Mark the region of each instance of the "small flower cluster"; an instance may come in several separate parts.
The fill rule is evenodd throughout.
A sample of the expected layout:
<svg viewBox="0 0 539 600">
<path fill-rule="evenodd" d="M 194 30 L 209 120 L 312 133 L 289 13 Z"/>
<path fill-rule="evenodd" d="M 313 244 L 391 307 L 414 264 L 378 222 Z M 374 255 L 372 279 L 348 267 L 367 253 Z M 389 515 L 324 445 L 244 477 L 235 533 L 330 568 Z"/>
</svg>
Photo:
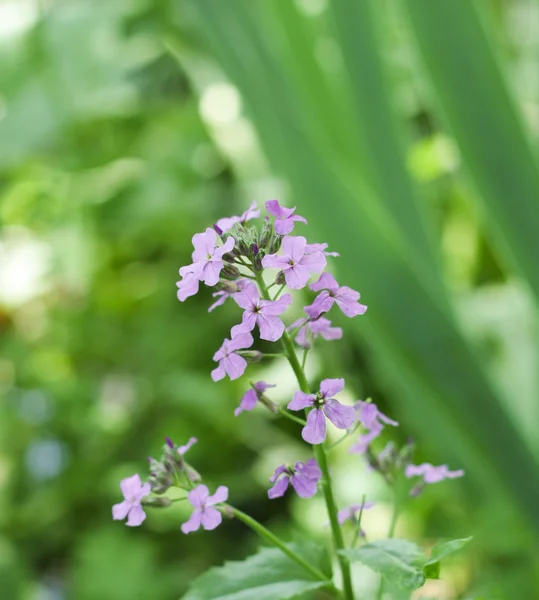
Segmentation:
<svg viewBox="0 0 539 600">
<path fill-rule="evenodd" d="M 276 199 L 266 202 L 267 215 L 258 229 L 252 222 L 261 216 L 255 202 L 242 215 L 219 219 L 213 227 L 193 236 L 192 264 L 181 267 L 176 296 L 182 302 L 198 293 L 201 283 L 216 289 L 209 313 L 230 299 L 242 310 L 241 318 L 212 358 L 218 364 L 210 374 L 215 383 L 228 376 L 232 381 L 242 376 L 251 362 L 262 359 L 265 354 L 253 348 L 256 332 L 260 339 L 274 343 L 282 340 L 285 353 L 296 374 L 301 368 L 292 343 L 303 349 L 304 358 L 319 338 L 330 341 L 342 338 L 342 328 L 333 326 L 327 315 L 335 305 L 349 319 L 366 313 L 367 307 L 359 302 L 360 292 L 339 284 L 331 273 L 325 270 L 328 256 L 338 256 L 337 252 L 329 252 L 327 243 L 308 243 L 305 237 L 292 234 L 298 223 L 307 224 L 306 219 L 295 212 L 295 208 L 284 208 Z M 274 413 L 302 423 L 301 437 L 317 451 L 324 448 L 327 435 L 327 420 L 350 436 L 362 430 L 349 452 L 366 456 L 369 464 L 391 484 L 398 478 L 422 478 L 410 493 L 417 495 L 425 484 L 462 476 L 464 471 L 451 471 L 444 465 L 435 467 L 427 463 L 420 465 L 411 465 L 411 443 L 399 451 L 390 443 L 377 456 L 373 445 L 386 426 L 397 427 L 398 423 L 385 415 L 370 401 L 359 401 L 351 407 L 335 397 L 346 387 L 343 378 L 323 379 L 316 392 L 309 388 L 303 375 L 297 377 L 300 386 L 286 406 L 279 406 L 266 395 L 275 385 L 262 381 L 251 384 L 233 413 L 237 416 L 253 409 L 260 403 Z M 186 462 L 185 455 L 197 440 L 193 437 L 183 446 L 178 447 L 167 437 L 160 460 L 150 459 L 150 479 L 143 484 L 138 474 L 123 480 L 120 485 L 125 500 L 113 507 L 113 519 L 126 519 L 129 526 L 139 525 L 145 520 L 144 505 L 167 506 L 173 501 L 163 496 L 173 485 L 186 493 L 185 499 L 193 506 L 192 516 L 180 527 L 185 534 L 200 529 L 212 530 L 222 522 L 222 516 L 237 514 L 228 504 L 228 488 L 220 485 L 212 496 L 197 471 Z M 267 492 L 270 499 L 282 497 L 290 487 L 302 498 L 311 498 L 317 493 L 319 485 L 328 485 L 328 474 L 313 457 L 306 460 L 279 465 L 269 479 L 272 485 Z M 346 507 L 332 517 L 341 525 L 350 520 L 357 528 L 357 536 L 364 537 L 360 516 L 374 504 L 363 499 L 361 503 Z M 305 316 L 286 326 L 285 315 L 293 303 L 292 293 L 307 288 L 316 294 L 311 303 L 301 308 Z M 313 274 L 320 274 L 316 281 L 309 283 Z M 304 412 L 305 420 L 293 413 Z"/>
</svg>

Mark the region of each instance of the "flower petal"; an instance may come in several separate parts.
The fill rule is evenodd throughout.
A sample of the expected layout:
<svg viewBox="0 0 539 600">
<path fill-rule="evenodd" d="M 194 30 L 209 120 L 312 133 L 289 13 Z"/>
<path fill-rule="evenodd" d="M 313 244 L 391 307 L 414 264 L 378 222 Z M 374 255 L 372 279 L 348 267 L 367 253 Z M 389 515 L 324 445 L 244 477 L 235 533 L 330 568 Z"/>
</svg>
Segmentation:
<svg viewBox="0 0 539 600">
<path fill-rule="evenodd" d="M 141 525 L 144 520 L 146 519 L 146 515 L 143 509 L 140 505 L 134 505 L 129 512 L 128 517 L 126 524 L 127 526 L 134 527 Z"/>
<path fill-rule="evenodd" d="M 240 405 L 236 408 L 234 412 L 235 416 L 238 416 L 241 412 L 246 411 L 250 411 L 254 409 L 256 405 L 258 400 L 258 396 L 255 389 L 251 388 L 246 391 L 241 400 Z"/>
<path fill-rule="evenodd" d="M 182 524 L 181 529 L 184 534 L 187 534 L 195 531 L 199 529 L 201 524 L 202 518 L 202 509 L 196 508 L 192 513 L 188 521 Z"/>
<path fill-rule="evenodd" d="M 221 524 L 222 520 L 222 515 L 220 511 L 210 506 L 205 508 L 202 513 L 202 517 L 201 519 L 202 525 L 205 530 L 213 530 Z"/>
<path fill-rule="evenodd" d="M 324 289 L 336 292 L 339 288 L 339 285 L 331 273 L 326 272 L 321 274 L 318 280 L 310 285 L 309 288 L 313 291 L 320 291 Z"/>
<path fill-rule="evenodd" d="M 283 496 L 288 488 L 289 484 L 289 477 L 284 477 L 278 480 L 268 491 L 268 498 L 272 499 Z"/>
<path fill-rule="evenodd" d="M 302 430 L 302 436 L 305 441 L 314 445 L 322 443 L 326 437 L 326 423 L 325 416 L 322 410 L 318 409 L 312 409 L 307 416 L 307 424 Z"/>
<path fill-rule="evenodd" d="M 209 491 L 207 486 L 203 484 L 200 484 L 188 493 L 187 498 L 189 502 L 193 507 L 197 508 L 201 508 L 206 502 L 209 496 Z"/>
<path fill-rule="evenodd" d="M 287 286 L 292 289 L 300 289 L 304 288 L 308 281 L 310 277 L 310 273 L 308 269 L 300 264 L 298 263 L 293 266 L 289 266 L 284 272 L 285 280 Z"/>
<path fill-rule="evenodd" d="M 124 519 L 127 515 L 132 506 L 133 505 L 129 502 L 125 500 L 123 502 L 113 505 L 112 510 L 113 520 L 120 520 Z"/>
<path fill-rule="evenodd" d="M 273 481 L 274 483 L 279 476 L 279 475 L 287 471 L 287 467 L 284 463 L 276 468 L 273 474 L 270 478 L 269 481 L 273 483 Z"/>
<path fill-rule="evenodd" d="M 302 391 L 297 391 L 294 395 L 292 400 L 287 407 L 289 410 L 298 411 L 313 405 L 315 398 L 314 394 L 307 394 Z"/>
<path fill-rule="evenodd" d="M 224 366 L 222 362 L 220 362 L 220 364 L 215 369 L 211 371 L 211 376 L 213 381 L 216 382 L 224 378 L 226 374 L 226 372 Z"/>
<path fill-rule="evenodd" d="M 294 474 L 291 478 L 291 483 L 294 489 L 299 496 L 303 498 L 310 498 L 314 496 L 317 491 L 317 483 L 315 480 L 305 477 L 300 474 Z"/>
<path fill-rule="evenodd" d="M 330 399 L 325 402 L 323 409 L 324 412 L 331 422 L 339 429 L 347 429 L 353 425 L 356 419 L 356 414 L 353 407 L 344 405 L 334 399 Z"/>
<path fill-rule="evenodd" d="M 139 474 L 135 474 L 132 476 L 124 479 L 120 482 L 120 486 L 122 493 L 126 499 L 135 497 L 140 490 L 142 483 Z"/>
<path fill-rule="evenodd" d="M 231 380 L 234 380 L 242 376 L 245 371 L 247 364 L 246 360 L 242 357 L 236 354 L 231 354 L 223 360 L 224 367 Z"/>
<path fill-rule="evenodd" d="M 265 315 L 260 312 L 256 318 L 256 322 L 258 323 L 260 334 L 260 338 L 269 341 L 274 342 L 280 339 L 284 332 L 285 327 L 281 319 L 277 316 Z"/>
<path fill-rule="evenodd" d="M 206 506 L 211 506 L 220 503 L 225 502 L 228 498 L 229 489 L 225 486 L 219 486 L 216 491 L 213 495 L 208 497 L 206 501 Z"/>
<path fill-rule="evenodd" d="M 320 392 L 324 398 L 330 398 L 334 396 L 344 389 L 345 381 L 343 378 L 335 378 L 333 379 L 325 379 L 321 382 L 320 387 Z"/>
<path fill-rule="evenodd" d="M 177 450 L 180 455 L 183 456 L 194 444 L 198 442 L 197 438 L 195 437 L 191 437 L 185 445 L 181 446 L 179 446 Z"/>
</svg>

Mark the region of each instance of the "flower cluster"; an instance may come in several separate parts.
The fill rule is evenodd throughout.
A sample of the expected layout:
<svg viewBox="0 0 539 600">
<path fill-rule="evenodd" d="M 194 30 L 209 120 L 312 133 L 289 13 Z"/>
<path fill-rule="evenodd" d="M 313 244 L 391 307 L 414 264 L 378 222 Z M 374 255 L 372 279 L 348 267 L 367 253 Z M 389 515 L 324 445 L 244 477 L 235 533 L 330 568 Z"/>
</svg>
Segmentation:
<svg viewBox="0 0 539 600">
<path fill-rule="evenodd" d="M 266 202 L 267 215 L 259 228 L 253 223 L 261 214 L 254 201 L 242 215 L 219 219 L 213 227 L 193 236 L 192 263 L 179 269 L 181 278 L 177 283 L 177 297 L 182 302 L 199 293 L 201 283 L 214 289 L 210 313 L 230 299 L 241 309 L 241 316 L 212 358 L 218 364 L 210 373 L 216 383 L 227 376 L 234 381 L 245 373 L 249 363 L 263 359 L 265 353 L 253 348 L 256 336 L 268 342 L 283 342 L 283 350 L 296 374 L 300 388 L 283 407 L 268 398 L 267 393 L 274 385 L 262 381 L 252 382 L 234 411 L 235 416 L 252 410 L 259 404 L 280 415 L 302 424 L 301 437 L 325 457 L 328 421 L 346 433 L 343 440 L 361 429 L 359 437 L 348 451 L 366 456 L 371 467 L 380 472 L 388 483 L 419 477 L 421 481 L 410 491 L 414 496 L 427 484 L 462 476 L 464 471 L 450 471 L 447 466 L 415 465 L 411 463 L 411 444 L 407 444 L 399 452 L 391 442 L 377 455 L 374 447 L 386 426 L 397 427 L 398 423 L 385 415 L 370 401 L 359 401 L 352 406 L 335 397 L 344 390 L 345 382 L 342 378 L 324 378 L 316 390 L 308 386 L 293 343 L 302 349 L 304 358 L 318 340 L 332 341 L 342 339 L 342 328 L 333 326 L 327 315 L 336 305 L 348 319 L 366 314 L 367 306 L 361 303 L 359 292 L 340 284 L 327 269 L 328 256 L 337 257 L 338 253 L 328 251 L 327 243 L 310 243 L 302 235 L 293 235 L 296 225 L 308 223 L 294 208 L 286 208 L 276 200 Z M 200 529 L 213 530 L 222 522 L 223 516 L 239 516 L 240 512 L 227 504 L 229 488 L 219 485 L 213 496 L 199 473 L 186 461 L 186 453 L 198 441 L 192 437 L 185 445 L 177 446 L 167 437 L 160 460 L 149 458 L 150 478 L 145 484 L 137 474 L 122 480 L 120 487 L 125 500 L 113 507 L 113 519 L 127 519 L 127 526 L 139 526 L 146 517 L 143 506 L 168 506 L 174 500 L 163 495 L 172 487 L 180 488 L 193 509 L 190 517 L 180 528 L 186 534 Z M 320 485 L 330 486 L 330 477 L 325 460 L 308 459 L 279 465 L 269 480 L 272 485 L 267 492 L 270 499 L 281 498 L 290 487 L 303 499 L 313 498 Z M 356 526 L 356 538 L 364 535 L 361 525 L 361 515 L 374 504 L 363 501 L 344 508 L 332 515 L 332 526 L 350 521 Z M 310 303 L 302 307 L 302 317 L 287 325 L 286 313 L 291 309 L 295 292 L 305 289 L 312 293 Z"/>
</svg>

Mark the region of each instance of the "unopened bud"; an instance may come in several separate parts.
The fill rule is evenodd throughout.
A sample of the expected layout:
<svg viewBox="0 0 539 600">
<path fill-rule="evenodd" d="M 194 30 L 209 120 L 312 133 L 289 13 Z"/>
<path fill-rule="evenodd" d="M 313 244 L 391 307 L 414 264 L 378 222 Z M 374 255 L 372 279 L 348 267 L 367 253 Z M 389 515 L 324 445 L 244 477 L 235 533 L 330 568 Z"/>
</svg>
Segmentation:
<svg viewBox="0 0 539 600">
<path fill-rule="evenodd" d="M 284 285 L 285 283 L 285 276 L 283 271 L 280 271 L 277 275 L 275 281 L 276 284 L 279 285 Z"/>
<path fill-rule="evenodd" d="M 272 238 L 273 230 L 272 223 L 267 216 L 263 224 L 260 234 L 259 244 L 261 248 L 265 249 L 269 244 Z"/>
<path fill-rule="evenodd" d="M 237 352 L 242 356 L 250 362 L 259 362 L 263 356 L 263 353 L 259 351 L 255 350 L 253 351 L 247 351 Z"/>
<path fill-rule="evenodd" d="M 165 441 L 167 445 L 170 448 L 174 449 L 174 444 L 169 436 L 166 436 L 165 439 Z"/>
<path fill-rule="evenodd" d="M 259 247 L 255 242 L 252 247 L 252 251 L 254 256 L 258 255 L 259 251 Z"/>
<path fill-rule="evenodd" d="M 234 516 L 233 510 L 231 507 L 227 506 L 222 506 L 221 505 L 220 510 L 225 517 L 229 518 L 233 518 Z"/>
<path fill-rule="evenodd" d="M 258 398 L 261 403 L 265 406 L 272 412 L 276 414 L 279 412 L 279 406 L 263 394 L 258 396 Z"/>
<path fill-rule="evenodd" d="M 188 465 L 185 465 L 185 472 L 189 480 L 194 483 L 201 481 L 201 476 L 195 469 Z"/>
<path fill-rule="evenodd" d="M 410 490 L 409 495 L 412 497 L 417 497 L 421 494 L 424 489 L 424 485 L 423 483 L 419 483 Z"/>
<path fill-rule="evenodd" d="M 161 497 L 157 498 L 154 497 L 150 498 L 142 499 L 141 503 L 146 506 L 161 507 L 167 507 L 172 504 L 171 500 L 167 497 Z"/>
<path fill-rule="evenodd" d="M 282 236 L 276 235 L 274 235 L 271 240 L 269 246 L 268 253 L 271 254 L 277 253 L 281 247 L 282 240 Z"/>
<path fill-rule="evenodd" d="M 221 228 L 216 224 L 215 225 L 214 223 L 213 228 L 218 235 L 221 236 L 223 235 L 223 232 Z"/>
<path fill-rule="evenodd" d="M 222 276 L 232 280 L 239 278 L 241 275 L 241 273 L 237 267 L 227 264 L 229 265 L 225 265 L 221 272 Z"/>
</svg>

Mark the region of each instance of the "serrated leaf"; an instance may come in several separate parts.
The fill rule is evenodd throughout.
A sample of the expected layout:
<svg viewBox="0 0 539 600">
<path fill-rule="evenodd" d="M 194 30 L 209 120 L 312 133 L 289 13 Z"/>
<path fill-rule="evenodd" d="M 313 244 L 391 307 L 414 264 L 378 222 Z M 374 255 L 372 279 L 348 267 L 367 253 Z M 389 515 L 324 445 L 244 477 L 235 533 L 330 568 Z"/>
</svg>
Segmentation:
<svg viewBox="0 0 539 600">
<path fill-rule="evenodd" d="M 425 581 L 423 570 L 426 558 L 419 546 L 406 540 L 398 539 L 386 539 L 368 543 L 359 548 L 341 551 L 343 555 L 353 562 L 359 561 L 380 574 L 399 587 L 412 590 L 421 587 Z"/>
<path fill-rule="evenodd" d="M 424 566 L 424 574 L 427 579 L 437 579 L 440 575 L 440 561 L 447 556 L 461 549 L 471 541 L 472 537 L 457 539 L 442 543 L 437 545 L 432 549 L 430 558 L 426 562 Z"/>
<path fill-rule="evenodd" d="M 330 580 L 320 580 L 285 555 L 279 549 L 265 548 L 256 554 L 240 562 L 229 562 L 221 567 L 212 568 L 194 581 L 183 600 L 253 600 L 287 600 L 328 585 Z M 316 548 L 316 544 L 291 544 L 290 548 L 307 560 L 309 564 L 325 573 L 331 570 L 326 552 Z"/>
</svg>

